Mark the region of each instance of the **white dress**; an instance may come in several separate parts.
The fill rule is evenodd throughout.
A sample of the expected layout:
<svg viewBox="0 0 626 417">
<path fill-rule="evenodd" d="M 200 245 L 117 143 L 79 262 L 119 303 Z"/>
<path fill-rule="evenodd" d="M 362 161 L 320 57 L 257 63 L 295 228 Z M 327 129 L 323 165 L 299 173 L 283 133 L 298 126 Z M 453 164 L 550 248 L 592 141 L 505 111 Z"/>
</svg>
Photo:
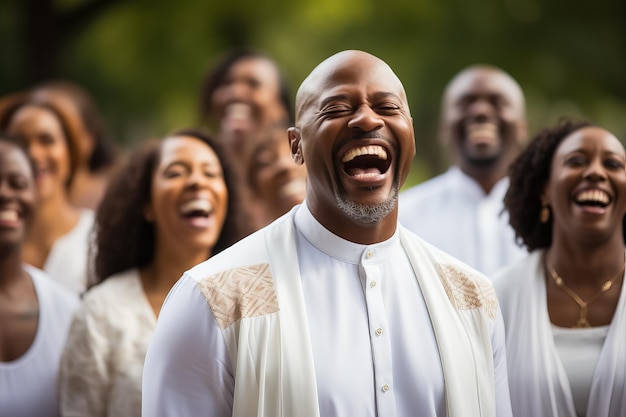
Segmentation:
<svg viewBox="0 0 626 417">
<path fill-rule="evenodd" d="M 156 318 L 143 290 L 138 271 L 133 269 L 112 276 L 86 292 L 81 306 L 72 323 L 66 347 L 62 357 L 60 373 L 60 403 L 62 416 L 87 416 L 91 417 L 106 416 L 115 417 L 119 416 L 130 417 L 141 415 L 141 381 L 145 355 L 156 324 Z"/>
<path fill-rule="evenodd" d="M 462 172 L 458 167 L 451 167 L 447 172 L 423 183 L 402 192 L 399 199 L 399 218 L 402 225 L 432 244 L 489 276 L 502 267 L 524 257 L 528 252 L 516 244 L 514 232 L 508 223 L 508 215 L 504 211 L 503 199 L 508 188 L 508 178 L 502 178 L 487 195 L 476 181 Z"/>
<path fill-rule="evenodd" d="M 57 377 L 61 355 L 73 314 L 78 306 L 79 301 L 76 295 L 67 291 L 54 282 L 42 271 L 30 266 L 25 266 L 32 279 L 39 305 L 39 321 L 34 341 L 27 351 L 20 357 L 10 362 L 0 362 L 0 417 L 54 417 L 59 416 L 57 394 Z"/>
<path fill-rule="evenodd" d="M 566 368 L 557 348 L 547 306 L 546 281 L 542 259 L 545 253 L 538 249 L 521 261 L 501 270 L 493 279 L 499 297 L 506 330 L 506 344 L 512 407 L 514 417 L 577 417 L 572 388 Z M 619 301 L 592 373 L 586 417 L 626 417 L 626 285 L 622 285 Z M 583 343 L 570 349 L 578 349 L 578 357 L 590 353 Z"/>
<path fill-rule="evenodd" d="M 65 288 L 78 294 L 84 293 L 87 285 L 87 278 L 88 252 L 90 240 L 90 235 L 94 222 L 94 212 L 83 208 L 78 222 L 74 228 L 68 233 L 57 240 L 52 247 L 43 267 L 43 269 L 51 278 L 59 283 Z"/>
</svg>

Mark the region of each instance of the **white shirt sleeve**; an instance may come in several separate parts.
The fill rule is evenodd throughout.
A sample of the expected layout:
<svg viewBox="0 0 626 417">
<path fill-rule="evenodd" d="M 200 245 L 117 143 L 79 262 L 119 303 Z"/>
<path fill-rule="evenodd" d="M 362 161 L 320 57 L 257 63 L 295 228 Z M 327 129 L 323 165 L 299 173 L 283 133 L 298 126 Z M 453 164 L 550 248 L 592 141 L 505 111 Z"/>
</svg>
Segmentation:
<svg viewBox="0 0 626 417">
<path fill-rule="evenodd" d="M 148 417 L 174 416 L 179 417 L 194 416 L 210 416 L 221 417 L 231 416 L 234 387 L 232 368 L 222 333 L 205 298 L 194 280 L 190 276 L 184 275 L 170 292 L 161 310 L 154 335 L 147 353 L 144 369 L 142 388 L 142 415 Z"/>
<path fill-rule="evenodd" d="M 512 409 L 511 404 L 508 377 L 506 351 L 505 328 L 502 314 L 500 308 L 498 308 L 494 329 L 492 333 L 493 358 L 494 364 L 494 376 L 496 403 L 496 415 L 499 417 L 512 417 Z"/>
<path fill-rule="evenodd" d="M 59 400 L 62 416 L 106 416 L 108 389 L 110 385 L 109 359 L 110 351 L 110 336 L 106 331 L 106 320 L 102 312 L 95 311 L 89 303 L 84 303 L 74 317 L 60 363 L 59 380 Z"/>
</svg>

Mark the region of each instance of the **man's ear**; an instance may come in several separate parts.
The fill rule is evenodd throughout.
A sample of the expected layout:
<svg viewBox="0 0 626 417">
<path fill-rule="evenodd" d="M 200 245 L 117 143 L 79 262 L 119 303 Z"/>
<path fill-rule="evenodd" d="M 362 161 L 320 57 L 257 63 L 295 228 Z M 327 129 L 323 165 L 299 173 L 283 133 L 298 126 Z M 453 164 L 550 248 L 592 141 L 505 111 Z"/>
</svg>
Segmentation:
<svg viewBox="0 0 626 417">
<path fill-rule="evenodd" d="M 296 164 L 300 165 L 304 165 L 304 157 L 302 152 L 301 137 L 299 128 L 295 127 L 289 127 L 288 132 L 289 142 L 291 150 L 292 158 Z"/>
</svg>

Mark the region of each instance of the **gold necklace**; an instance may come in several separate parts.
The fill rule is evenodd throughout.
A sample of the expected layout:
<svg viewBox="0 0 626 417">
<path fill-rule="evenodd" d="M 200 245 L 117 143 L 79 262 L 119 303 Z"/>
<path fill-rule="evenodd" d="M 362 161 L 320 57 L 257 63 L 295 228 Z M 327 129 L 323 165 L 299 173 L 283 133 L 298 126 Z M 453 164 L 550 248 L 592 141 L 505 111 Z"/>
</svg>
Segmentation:
<svg viewBox="0 0 626 417">
<path fill-rule="evenodd" d="M 591 326 L 587 318 L 588 305 L 595 300 L 602 294 L 608 291 L 612 286 L 614 282 L 618 277 L 623 276 L 626 266 L 626 262 L 621 268 L 618 274 L 609 280 L 605 281 L 601 286 L 599 292 L 586 301 L 585 301 L 566 285 L 562 277 L 560 277 L 552 267 L 548 266 L 549 271 L 557 287 L 561 288 L 565 293 L 577 303 L 580 308 L 579 317 L 576 323 L 573 327 L 576 328 L 587 328 Z"/>
</svg>

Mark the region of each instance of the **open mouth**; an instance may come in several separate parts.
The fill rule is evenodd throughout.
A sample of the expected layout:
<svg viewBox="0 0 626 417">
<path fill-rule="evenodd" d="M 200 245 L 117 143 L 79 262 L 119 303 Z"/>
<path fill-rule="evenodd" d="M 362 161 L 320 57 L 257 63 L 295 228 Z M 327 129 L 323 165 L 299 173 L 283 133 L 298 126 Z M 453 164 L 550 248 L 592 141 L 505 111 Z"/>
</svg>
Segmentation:
<svg viewBox="0 0 626 417">
<path fill-rule="evenodd" d="M 344 171 L 350 176 L 359 179 L 364 179 L 376 177 L 387 172 L 391 164 L 391 161 L 386 150 L 382 146 L 376 145 L 369 145 L 353 148 L 348 150 L 342 159 L 343 167 Z"/>
<path fill-rule="evenodd" d="M 20 215 L 16 209 L 4 208 L 0 210 L 0 225 L 6 227 L 14 227 L 18 223 Z"/>
<path fill-rule="evenodd" d="M 205 227 L 209 224 L 209 220 L 213 212 L 213 205 L 207 200 L 198 198 L 185 202 L 179 209 L 179 214 L 193 226 L 198 227 Z"/>
<path fill-rule="evenodd" d="M 278 196 L 281 198 L 288 198 L 297 197 L 299 198 L 304 196 L 305 192 L 306 183 L 304 179 L 294 179 L 286 183 L 281 186 L 278 191 Z"/>
<path fill-rule="evenodd" d="M 610 195 L 606 191 L 599 189 L 589 189 L 579 192 L 575 197 L 575 202 L 579 205 L 585 207 L 589 207 L 606 208 L 610 204 L 612 200 Z"/>
<path fill-rule="evenodd" d="M 481 144 L 496 143 L 498 140 L 498 126 L 494 123 L 487 122 L 485 123 L 473 123 L 466 126 L 466 137 L 469 142 L 475 144 Z"/>
<path fill-rule="evenodd" d="M 233 120 L 249 120 L 252 116 L 252 111 L 250 106 L 246 104 L 242 103 L 232 103 L 225 108 L 225 112 L 224 117 Z"/>
</svg>

